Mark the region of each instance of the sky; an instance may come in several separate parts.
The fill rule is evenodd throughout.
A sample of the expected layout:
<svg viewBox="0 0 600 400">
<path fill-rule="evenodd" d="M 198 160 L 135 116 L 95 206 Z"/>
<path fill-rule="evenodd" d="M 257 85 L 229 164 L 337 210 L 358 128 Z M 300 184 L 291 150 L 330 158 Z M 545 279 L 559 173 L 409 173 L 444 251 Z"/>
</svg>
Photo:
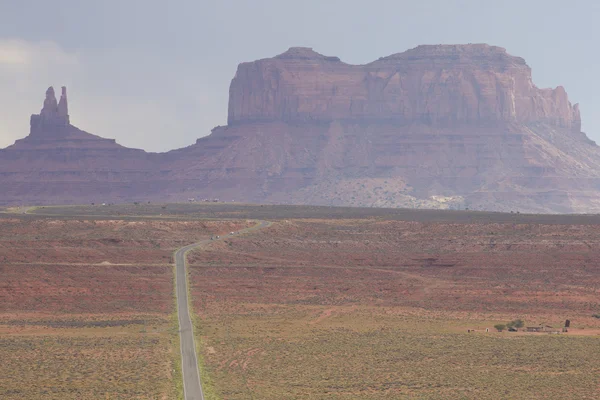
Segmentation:
<svg viewBox="0 0 600 400">
<path fill-rule="evenodd" d="M 71 122 L 79 128 L 104 137 L 117 139 L 120 144 L 149 151 L 165 151 L 193 144 L 197 138 L 207 135 L 214 126 L 226 124 L 229 85 L 239 63 L 274 56 L 294 46 L 307 46 L 324 55 L 337 56 L 347 63 L 362 64 L 424 44 L 486 43 L 506 48 L 510 54 L 523 57 L 532 68 L 534 83 L 539 87 L 565 86 L 572 103 L 580 103 L 584 132 L 600 143 L 600 91 L 600 55 L 597 40 L 600 35 L 600 2 L 593 0 L 418 0 L 295 0 L 111 0 L 93 1 L 71 0 L 0 0 L 0 149 L 29 134 L 29 116 L 40 111 L 47 86 L 68 86 Z"/>
</svg>

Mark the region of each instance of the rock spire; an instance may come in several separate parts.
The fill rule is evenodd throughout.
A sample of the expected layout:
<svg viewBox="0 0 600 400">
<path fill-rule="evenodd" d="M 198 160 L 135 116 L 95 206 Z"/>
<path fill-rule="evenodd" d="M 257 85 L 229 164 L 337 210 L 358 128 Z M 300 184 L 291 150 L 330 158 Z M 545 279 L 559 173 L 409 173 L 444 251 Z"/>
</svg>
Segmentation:
<svg viewBox="0 0 600 400">
<path fill-rule="evenodd" d="M 52 117 L 58 114 L 58 105 L 53 87 L 49 87 L 46 92 L 46 95 L 40 115 L 44 117 Z"/>
<path fill-rule="evenodd" d="M 68 119 L 68 108 L 67 95 L 67 91 L 66 87 L 63 86 L 61 89 L 62 91 L 60 100 L 58 104 L 58 116 L 61 117 L 67 117 Z"/>
<path fill-rule="evenodd" d="M 57 102 L 56 95 L 53 87 L 49 87 L 46 92 L 45 98 L 42 109 L 39 114 L 32 114 L 30 121 L 30 133 L 33 135 L 40 135 L 48 133 L 53 133 L 55 134 L 63 128 L 69 126 L 70 122 L 68 111 L 67 90 L 63 85 L 61 92 L 61 97 L 59 102 Z"/>
</svg>

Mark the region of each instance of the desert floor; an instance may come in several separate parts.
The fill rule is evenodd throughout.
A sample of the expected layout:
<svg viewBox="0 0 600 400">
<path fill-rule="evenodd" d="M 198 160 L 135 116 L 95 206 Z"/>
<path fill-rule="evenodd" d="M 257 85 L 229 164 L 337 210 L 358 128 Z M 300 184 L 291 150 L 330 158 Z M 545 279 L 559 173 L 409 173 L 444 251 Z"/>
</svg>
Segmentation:
<svg viewBox="0 0 600 400">
<path fill-rule="evenodd" d="M 600 389 L 600 319 L 593 316 L 600 314 L 600 219 L 596 216 L 547 216 L 515 214 L 216 204 L 140 205 L 43 207 L 29 210 L 29 214 L 0 214 L 0 375 L 0 397 L 8 399 L 75 399 L 84 398 L 137 399 L 173 399 L 182 396 L 174 299 L 172 254 L 175 249 L 210 236 L 251 226 L 253 218 L 273 221 L 273 226 L 247 235 L 231 237 L 190 254 L 190 284 L 207 399 L 388 399 L 393 398 L 454 399 L 545 398 L 594 399 Z M 526 326 L 548 325 L 560 331 L 566 319 L 572 320 L 568 333 L 497 332 L 492 326 L 516 319 L 524 320 Z"/>
</svg>

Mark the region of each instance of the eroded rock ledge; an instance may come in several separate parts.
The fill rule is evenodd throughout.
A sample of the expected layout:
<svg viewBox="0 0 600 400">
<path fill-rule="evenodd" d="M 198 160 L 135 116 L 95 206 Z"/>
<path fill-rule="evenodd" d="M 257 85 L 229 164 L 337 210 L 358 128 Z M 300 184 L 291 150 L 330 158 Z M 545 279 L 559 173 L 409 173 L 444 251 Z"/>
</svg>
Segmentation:
<svg viewBox="0 0 600 400">
<path fill-rule="evenodd" d="M 292 48 L 277 57 L 241 64 L 231 84 L 228 123 L 233 124 L 249 121 L 276 121 L 291 122 L 347 120 L 392 121 L 399 124 L 422 123 L 437 125 L 490 122 L 543 123 L 580 132 L 581 126 L 579 107 L 571 104 L 563 87 L 552 89 L 539 89 L 532 82 L 531 70 L 523 58 L 510 56 L 504 48 L 483 44 L 462 45 L 426 45 L 386 57 L 365 65 L 352 65 L 341 62 L 339 58 L 324 56 L 308 48 Z"/>
</svg>

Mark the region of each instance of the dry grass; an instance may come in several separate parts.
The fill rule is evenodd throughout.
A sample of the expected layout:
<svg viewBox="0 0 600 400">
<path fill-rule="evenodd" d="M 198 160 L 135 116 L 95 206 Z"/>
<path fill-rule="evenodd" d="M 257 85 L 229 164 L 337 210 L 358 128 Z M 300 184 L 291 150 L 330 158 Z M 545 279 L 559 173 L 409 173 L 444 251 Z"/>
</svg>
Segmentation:
<svg viewBox="0 0 600 400">
<path fill-rule="evenodd" d="M 0 377 L 0 399 L 176 399 L 181 397 L 181 378 L 177 320 L 175 315 L 172 256 L 173 250 L 215 233 L 221 233 L 246 226 L 246 222 L 186 221 L 60 220 L 24 218 L 0 218 L 0 227 Z"/>
<path fill-rule="evenodd" d="M 99 398 L 122 399 L 171 399 L 175 391 L 172 380 L 172 356 L 170 318 L 156 318 L 143 322 L 145 316 L 140 315 L 129 321 L 112 327 L 51 328 L 46 326 L 16 325 L 0 325 L 0 329 L 4 328 L 0 337 L 0 357 L 3 361 L 0 368 L 0 398 L 5 399 L 86 399 Z M 91 322 L 87 318 L 78 320 L 82 324 Z M 104 320 L 110 325 L 111 320 Z M 37 321 L 30 319 L 28 323 Z"/>
<path fill-rule="evenodd" d="M 532 399 L 564 397 L 575 399 L 596 398 L 600 385 L 600 322 L 591 316 L 599 311 L 600 276 L 597 267 L 600 256 L 600 234 L 594 226 L 571 226 L 496 224 L 453 224 L 392 221 L 292 220 L 248 236 L 230 239 L 193 254 L 192 293 L 200 320 L 204 357 L 216 388 L 224 399 L 381 399 L 398 398 L 449 399 Z M 492 325 L 521 317 L 528 324 L 548 323 L 559 328 L 566 318 L 572 319 L 572 331 L 560 335 L 493 332 Z"/>
<path fill-rule="evenodd" d="M 204 356 L 211 368 L 210 373 L 224 399 L 293 399 L 297 398 L 332 399 L 379 399 L 402 398 L 451 399 L 489 399 L 510 398 L 539 399 L 542 392 L 548 398 L 565 397 L 565 387 L 570 387 L 567 399 L 594 399 L 599 382 L 600 366 L 600 337 L 569 337 L 565 335 L 518 335 L 503 333 L 466 332 L 466 326 L 491 326 L 493 321 L 441 318 L 423 313 L 419 315 L 403 314 L 395 310 L 364 308 L 289 306 L 280 307 L 268 306 L 251 307 L 239 305 L 228 312 L 216 312 L 203 320 Z"/>
<path fill-rule="evenodd" d="M 504 223 L 444 223 L 374 220 L 303 220 L 279 221 L 274 227 L 231 239 L 194 254 L 191 281 L 203 359 L 214 390 L 224 399 L 379 399 L 400 398 L 447 399 L 552 398 L 595 399 L 600 388 L 600 320 L 591 316 L 600 313 L 600 233 L 594 225 L 568 226 Z M 0 398 L 15 399 L 172 399 L 180 395 L 177 341 L 173 305 L 171 250 L 212 233 L 233 231 L 247 223 L 155 220 L 41 220 L 27 218 L 0 218 L 0 354 Z M 484 328 L 516 318 L 557 326 L 570 317 L 575 328 L 565 335 L 484 332 Z"/>
</svg>

